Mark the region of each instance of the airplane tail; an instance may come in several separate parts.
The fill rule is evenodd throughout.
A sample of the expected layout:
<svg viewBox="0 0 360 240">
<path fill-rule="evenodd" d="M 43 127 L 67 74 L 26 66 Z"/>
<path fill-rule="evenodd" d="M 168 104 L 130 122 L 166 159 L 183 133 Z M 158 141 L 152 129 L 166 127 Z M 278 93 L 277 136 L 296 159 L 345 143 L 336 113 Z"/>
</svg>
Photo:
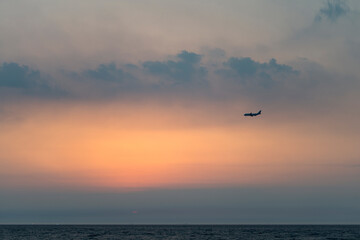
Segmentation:
<svg viewBox="0 0 360 240">
<path fill-rule="evenodd" d="M 262 110 L 261 110 L 256 114 L 261 114 Z"/>
</svg>

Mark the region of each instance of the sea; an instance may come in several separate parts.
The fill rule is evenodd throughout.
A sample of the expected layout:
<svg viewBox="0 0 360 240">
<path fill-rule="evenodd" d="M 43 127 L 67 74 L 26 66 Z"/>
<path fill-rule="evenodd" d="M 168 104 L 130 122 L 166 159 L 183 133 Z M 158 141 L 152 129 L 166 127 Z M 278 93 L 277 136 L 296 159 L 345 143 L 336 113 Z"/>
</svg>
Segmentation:
<svg viewBox="0 0 360 240">
<path fill-rule="evenodd" d="M 210 240 L 214 239 L 233 240 L 238 239 L 261 240 L 289 239 L 296 240 L 336 240 L 340 239 L 355 240 L 360 240 L 360 225 L 0 225 L 0 240 L 22 240 L 65 239 L 97 239 L 102 240 L 109 239 L 133 240 L 142 239 L 146 240 L 161 239 L 169 239 L 173 240 L 182 239 Z"/>
</svg>

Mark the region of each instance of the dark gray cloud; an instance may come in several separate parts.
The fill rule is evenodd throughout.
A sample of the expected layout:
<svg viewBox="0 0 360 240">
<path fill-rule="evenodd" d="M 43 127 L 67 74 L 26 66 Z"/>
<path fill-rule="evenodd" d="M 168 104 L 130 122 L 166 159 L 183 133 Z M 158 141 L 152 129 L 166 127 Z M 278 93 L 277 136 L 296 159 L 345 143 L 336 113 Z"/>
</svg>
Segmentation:
<svg viewBox="0 0 360 240">
<path fill-rule="evenodd" d="M 223 77 L 228 78 L 238 79 L 240 83 L 247 84 L 253 84 L 261 86 L 267 88 L 269 88 L 276 84 L 276 80 L 274 80 L 274 76 L 298 75 L 300 73 L 298 71 L 293 69 L 291 66 L 283 64 L 278 64 L 276 60 L 272 59 L 264 63 L 258 62 L 248 57 L 238 58 L 233 57 L 224 63 L 225 68 L 217 70 L 216 72 Z"/>
<path fill-rule="evenodd" d="M 134 78 L 129 74 L 130 73 L 125 72 L 120 68 L 119 68 L 114 64 L 116 63 L 111 63 L 109 64 L 102 64 L 97 67 L 97 69 L 93 70 L 92 69 L 84 71 L 83 74 L 86 77 L 92 78 L 94 79 L 107 81 L 118 82 L 122 82 L 128 79 Z"/>
<path fill-rule="evenodd" d="M 182 99 L 202 99 L 208 101 L 241 100 L 257 104 L 281 105 L 298 104 L 309 106 L 309 102 L 321 99 L 328 101 L 330 95 L 332 100 L 351 89 L 352 80 L 339 81 L 343 76 L 337 76 L 315 63 L 304 60 L 295 62 L 291 65 L 279 63 L 274 58 L 266 62 L 257 61 L 249 57 L 232 57 L 225 60 L 221 65 L 212 63 L 197 53 L 183 51 L 168 60 L 162 61 L 148 61 L 138 64 L 126 64 L 118 65 L 114 63 L 102 64 L 94 68 L 76 72 L 62 72 L 61 76 L 44 78 L 41 73 L 26 66 L 22 66 L 17 63 L 4 63 L 1 68 L 0 75 L 0 84 L 1 98 L 5 100 L 7 95 L 15 99 L 18 94 L 36 96 L 56 96 L 56 83 L 61 83 L 62 89 L 66 90 L 67 98 L 78 99 L 100 99 L 104 100 L 116 98 L 122 99 L 131 98 L 141 99 L 163 97 L 170 97 Z"/>
<path fill-rule="evenodd" d="M 14 92 L 18 93 L 21 92 L 22 94 L 43 97 L 57 97 L 61 96 L 66 95 L 66 92 L 62 89 L 59 88 L 51 78 L 50 76 L 43 77 L 39 70 L 34 70 L 25 65 L 19 65 L 18 63 L 10 62 L 11 63 L 4 62 L 0 67 L 0 91 Z"/>
<path fill-rule="evenodd" d="M 191 52 L 183 51 L 177 55 L 177 61 L 170 60 L 161 62 L 159 61 L 147 61 L 143 63 L 143 67 L 151 74 L 163 77 L 165 81 L 169 81 L 174 84 L 200 83 L 204 83 L 204 80 L 207 74 L 207 69 L 200 64 L 201 62 L 202 56 L 198 54 Z"/>
<path fill-rule="evenodd" d="M 209 83 L 207 77 L 207 69 L 202 64 L 202 55 L 191 52 L 185 50 L 165 61 L 146 61 L 139 64 L 126 63 L 118 66 L 114 63 L 105 64 L 101 64 L 97 67 L 92 69 L 88 69 L 78 72 L 74 72 L 62 71 L 62 75 L 67 79 L 69 91 L 71 91 L 75 97 L 86 98 L 100 98 L 125 97 L 130 95 L 147 97 L 160 94 L 171 95 L 180 95 L 184 93 L 194 95 L 208 91 Z"/>
<path fill-rule="evenodd" d="M 275 59 L 271 59 L 268 63 L 263 63 L 257 62 L 252 59 L 248 57 L 242 58 L 236 58 L 232 57 L 228 61 L 224 63 L 224 66 L 228 67 L 234 71 L 240 76 L 246 77 L 247 76 L 254 76 L 258 73 L 265 72 L 271 72 L 296 74 L 299 72 L 295 70 L 290 66 L 283 64 L 278 64 L 276 60 Z"/>
<path fill-rule="evenodd" d="M 71 97 L 104 97 L 106 98 L 121 95 L 138 94 L 149 94 L 168 93 L 172 94 L 175 90 L 179 93 L 183 90 L 190 94 L 208 93 L 217 88 L 217 84 L 224 85 L 230 83 L 222 80 L 233 79 L 239 83 L 244 83 L 243 87 L 250 86 L 268 89 L 278 84 L 280 75 L 285 82 L 287 76 L 297 75 L 299 72 L 295 70 L 289 65 L 279 64 L 274 58 L 268 61 L 263 63 L 256 61 L 248 57 L 242 58 L 229 58 L 220 68 L 216 65 L 202 63 L 202 55 L 192 52 L 182 51 L 171 60 L 161 61 L 146 61 L 139 65 L 131 64 L 125 64 L 118 67 L 115 63 L 101 64 L 93 69 L 88 69 L 78 72 L 69 72 L 63 71 L 62 75 L 67 80 L 61 79 L 64 87 Z M 46 82 L 38 70 L 33 70 L 26 66 L 22 66 L 17 63 L 4 63 L 0 72 L 0 87 L 22 89 L 32 93 L 43 94 L 47 92 L 52 94 L 56 88 L 55 80 L 48 76 Z M 214 71 L 217 78 L 214 80 L 213 75 Z"/>
<path fill-rule="evenodd" d="M 132 94 L 137 93 L 141 93 L 146 86 L 137 78 L 136 74 L 141 71 L 137 65 L 131 64 L 118 65 L 113 62 L 107 63 L 100 64 L 96 67 L 77 72 L 73 71 L 61 70 L 60 74 L 66 81 L 67 88 L 71 93 L 71 97 L 77 99 L 77 98 L 84 99 L 94 98 L 97 99 L 107 99 L 115 97 L 115 96 Z"/>
<path fill-rule="evenodd" d="M 315 21 L 320 22 L 323 20 L 327 20 L 332 22 L 336 22 L 339 18 L 349 14 L 350 10 L 350 8 L 345 0 L 327 0 L 324 4 L 324 5 L 319 11 L 315 18 Z"/>
<path fill-rule="evenodd" d="M 27 89 L 42 86 L 42 83 L 40 83 L 40 72 L 36 70 L 32 70 L 27 66 L 22 66 L 16 63 L 8 63 L 4 62 L 0 68 L 0 87 L 18 88 Z"/>
</svg>

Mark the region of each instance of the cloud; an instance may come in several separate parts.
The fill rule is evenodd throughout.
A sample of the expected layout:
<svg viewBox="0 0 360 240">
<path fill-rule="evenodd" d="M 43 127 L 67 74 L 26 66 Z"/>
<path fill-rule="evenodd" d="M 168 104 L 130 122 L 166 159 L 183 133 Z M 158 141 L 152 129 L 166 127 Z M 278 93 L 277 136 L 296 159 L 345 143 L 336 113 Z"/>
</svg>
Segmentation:
<svg viewBox="0 0 360 240">
<path fill-rule="evenodd" d="M 320 22 L 324 19 L 332 22 L 336 22 L 339 18 L 344 16 L 348 14 L 350 10 L 349 6 L 347 5 L 347 1 L 343 0 L 327 0 L 323 7 L 321 8 L 315 18 L 315 21 Z"/>
<path fill-rule="evenodd" d="M 282 81 L 288 76 L 294 76 L 300 74 L 289 65 L 277 63 L 276 58 L 263 63 L 256 61 L 249 57 L 239 58 L 233 57 L 228 59 L 220 66 L 209 61 L 204 63 L 202 62 L 203 56 L 193 52 L 189 52 L 184 50 L 169 60 L 161 61 L 146 61 L 139 65 L 129 64 L 125 64 L 120 68 L 113 63 L 100 65 L 95 69 L 88 69 L 78 73 L 67 74 L 72 78 L 81 79 L 81 84 L 88 85 L 92 82 L 96 84 L 96 92 L 103 90 L 106 95 L 110 91 L 113 96 L 123 92 L 132 93 L 154 94 L 161 93 L 173 93 L 174 89 L 179 90 L 178 86 L 186 87 L 182 89 L 187 91 L 191 88 L 192 94 L 209 93 L 220 85 L 225 85 L 229 83 L 222 79 L 234 79 L 239 83 L 245 83 L 259 87 L 270 88 L 274 86 L 278 78 L 282 77 Z M 221 56 L 225 57 L 225 52 L 221 49 Z"/>
<path fill-rule="evenodd" d="M 147 86 L 139 80 L 141 79 L 136 76 L 140 71 L 139 66 L 132 64 L 126 64 L 118 65 L 113 62 L 109 63 L 103 63 L 94 68 L 85 69 L 80 71 L 73 71 L 61 70 L 60 73 L 66 89 L 71 93 L 71 98 L 89 99 L 93 98 L 98 99 L 109 99 L 121 95 L 127 95 L 137 93 L 141 93 L 142 89 Z"/>
<path fill-rule="evenodd" d="M 105 63 L 93 68 L 72 72 L 63 71 L 61 75 L 50 76 L 45 78 L 38 70 L 33 70 L 26 66 L 22 66 L 17 63 L 4 63 L 0 72 L 0 95 L 1 99 L 24 99 L 28 96 L 41 98 L 42 96 L 51 97 L 57 96 L 58 87 L 57 83 L 61 83 L 62 88 L 66 94 L 65 98 L 75 100 L 107 100 L 116 99 L 125 101 L 131 99 L 176 99 L 182 101 L 215 101 L 227 102 L 242 101 L 251 104 L 273 105 L 277 104 L 285 107 L 291 104 L 307 105 L 312 101 L 318 101 L 317 107 L 321 106 L 323 102 L 329 102 L 328 98 L 335 99 L 335 96 L 341 96 L 353 86 L 353 80 L 340 81 L 336 79 L 346 79 L 342 76 L 335 75 L 328 70 L 312 62 L 304 60 L 295 61 L 290 64 L 278 63 L 275 57 L 265 62 L 257 61 L 250 57 L 231 57 L 213 65 L 212 58 L 207 55 L 201 55 L 193 52 L 183 51 L 169 59 L 161 61 L 147 61 L 136 64 L 124 63 Z M 224 59 L 225 52 L 219 51 Z"/>
<path fill-rule="evenodd" d="M 254 76 L 257 72 L 259 67 L 261 67 L 261 64 L 252 60 L 251 58 L 247 57 L 245 58 L 230 58 L 224 65 L 235 71 L 238 75 L 243 77 L 248 76 Z"/>
<path fill-rule="evenodd" d="M 176 61 L 171 60 L 165 61 L 147 61 L 143 63 L 143 67 L 148 73 L 159 76 L 163 77 L 165 83 L 169 82 L 175 84 L 202 83 L 204 83 L 204 80 L 207 74 L 207 69 L 200 64 L 201 62 L 202 56 L 193 52 L 189 52 L 184 50 L 176 56 Z"/>
<path fill-rule="evenodd" d="M 239 76 L 253 76 L 260 72 L 272 72 L 285 73 L 296 74 L 299 72 L 295 70 L 294 71 L 292 67 L 284 64 L 278 64 L 276 60 L 277 59 L 272 58 L 268 63 L 263 63 L 257 62 L 248 57 L 242 58 L 237 58 L 232 57 L 228 61 L 224 63 L 224 65 L 235 71 Z"/>
<path fill-rule="evenodd" d="M 97 67 L 97 69 L 93 70 L 92 69 L 84 71 L 83 74 L 86 78 L 87 77 L 94 79 L 107 81 L 116 82 L 122 82 L 126 80 L 126 79 L 130 79 L 133 77 L 128 73 L 124 72 L 121 68 L 117 68 L 117 67 L 114 62 L 109 64 L 102 64 Z"/>
<path fill-rule="evenodd" d="M 125 63 L 118 66 L 113 62 L 106 64 L 101 64 L 97 67 L 92 69 L 88 69 L 78 72 L 74 72 L 62 71 L 63 76 L 69 80 L 70 85 L 73 84 L 71 91 L 76 95 L 87 98 L 96 97 L 105 98 L 118 96 L 141 95 L 146 96 L 158 94 L 173 94 L 176 89 L 178 93 L 180 89 L 199 93 L 199 89 L 204 88 L 208 85 L 207 76 L 207 69 L 202 64 L 202 55 L 190 52 L 184 50 L 175 56 L 170 57 L 170 60 L 162 61 L 146 61 L 139 64 Z"/>
<path fill-rule="evenodd" d="M 39 84 L 40 76 L 40 72 L 36 70 L 32 70 L 28 68 L 30 67 L 24 65 L 22 66 L 16 63 L 10 62 L 12 63 L 8 63 L 4 62 L 0 68 L 0 87 L 19 88 L 27 89 L 36 87 L 42 84 L 40 82 Z"/>
<path fill-rule="evenodd" d="M 297 75 L 300 73 L 298 71 L 294 70 L 291 66 L 283 64 L 278 64 L 274 58 L 264 63 L 259 62 L 255 61 L 249 57 L 239 58 L 232 57 L 223 64 L 225 68 L 217 70 L 216 72 L 223 77 L 237 79 L 244 84 L 248 84 L 252 82 L 263 87 L 268 88 L 272 87 L 276 83 L 273 76 L 282 75 L 282 76 L 289 75 Z"/>
<path fill-rule="evenodd" d="M 51 79 L 48 75 L 46 78 L 43 77 L 39 70 L 34 70 L 25 65 L 19 65 L 18 63 L 12 62 L 9 63 L 5 62 L 0 66 L 0 91 L 7 91 L 11 90 L 17 92 L 21 91 L 23 93 L 27 95 L 39 96 L 46 97 L 57 97 L 66 94 L 65 91 L 56 86 L 56 84 Z"/>
</svg>

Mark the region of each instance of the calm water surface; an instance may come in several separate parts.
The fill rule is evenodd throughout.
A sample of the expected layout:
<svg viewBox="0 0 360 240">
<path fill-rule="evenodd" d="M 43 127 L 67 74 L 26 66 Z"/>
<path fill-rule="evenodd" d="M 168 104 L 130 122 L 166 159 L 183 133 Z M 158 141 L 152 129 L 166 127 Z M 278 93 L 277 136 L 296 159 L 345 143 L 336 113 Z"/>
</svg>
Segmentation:
<svg viewBox="0 0 360 240">
<path fill-rule="evenodd" d="M 206 239 L 222 239 L 226 240 L 231 239 L 271 240 L 276 239 L 291 239 L 324 240 L 347 239 L 360 240 L 360 225 L 0 225 L 0 240 L 12 239 L 16 240 L 31 239 L 106 239 L 143 239 L 147 240 L 156 239 L 197 239 L 201 240 Z"/>
</svg>

